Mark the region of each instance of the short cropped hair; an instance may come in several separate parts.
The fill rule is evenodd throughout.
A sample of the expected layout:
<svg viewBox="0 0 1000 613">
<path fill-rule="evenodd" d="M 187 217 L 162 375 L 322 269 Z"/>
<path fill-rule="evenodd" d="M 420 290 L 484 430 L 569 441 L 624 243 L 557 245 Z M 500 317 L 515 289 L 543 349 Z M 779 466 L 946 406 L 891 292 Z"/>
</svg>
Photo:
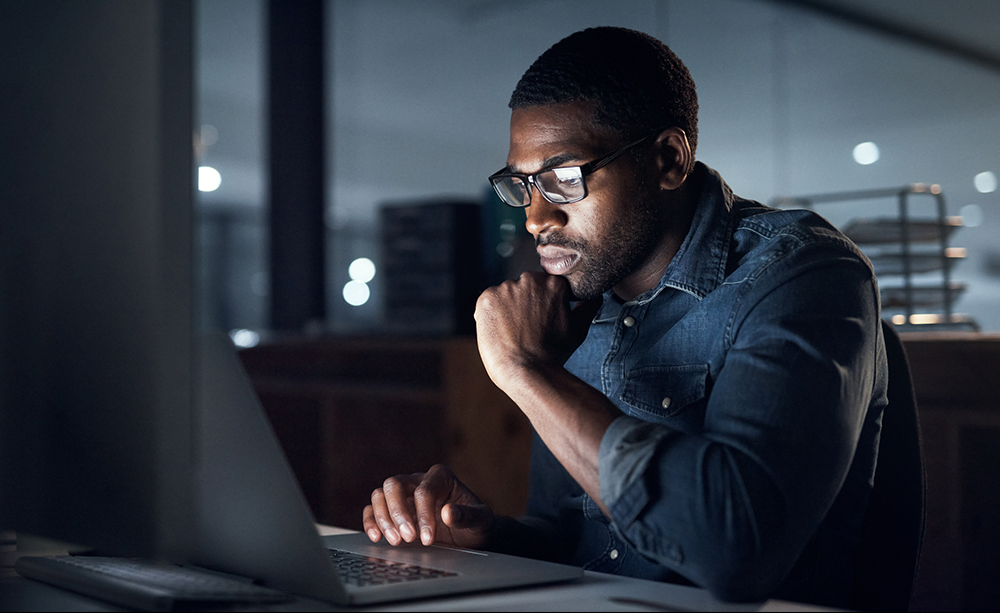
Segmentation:
<svg viewBox="0 0 1000 613">
<path fill-rule="evenodd" d="M 683 62 L 662 42 L 644 33 L 619 27 L 600 27 L 583 30 L 568 36 L 544 52 L 526 71 L 513 91 L 509 105 L 513 109 L 559 103 L 590 102 L 596 104 L 595 123 L 610 130 L 624 141 L 639 138 L 659 128 L 679 127 L 686 133 L 693 155 L 697 141 L 697 116 L 698 106 L 695 83 Z"/>
</svg>

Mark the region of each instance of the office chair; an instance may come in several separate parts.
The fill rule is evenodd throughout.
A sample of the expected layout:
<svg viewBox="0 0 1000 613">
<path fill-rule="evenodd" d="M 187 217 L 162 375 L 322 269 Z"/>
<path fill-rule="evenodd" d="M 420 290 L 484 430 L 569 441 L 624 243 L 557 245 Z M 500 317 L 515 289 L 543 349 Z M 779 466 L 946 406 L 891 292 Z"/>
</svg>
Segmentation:
<svg viewBox="0 0 1000 613">
<path fill-rule="evenodd" d="M 916 404 L 908 362 L 897 332 L 889 323 L 882 320 L 888 363 L 888 405 L 884 412 L 874 484 L 864 519 L 859 547 L 855 555 L 855 574 L 851 603 L 851 608 L 868 611 L 907 611 L 912 593 L 924 527 L 925 483 Z"/>
</svg>

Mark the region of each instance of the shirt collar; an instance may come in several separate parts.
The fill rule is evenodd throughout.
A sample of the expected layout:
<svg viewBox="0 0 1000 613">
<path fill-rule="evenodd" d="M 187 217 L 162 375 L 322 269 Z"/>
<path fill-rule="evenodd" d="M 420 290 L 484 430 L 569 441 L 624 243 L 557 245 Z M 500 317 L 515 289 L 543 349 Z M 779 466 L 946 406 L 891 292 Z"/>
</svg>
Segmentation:
<svg viewBox="0 0 1000 613">
<path fill-rule="evenodd" d="M 704 178 L 703 185 L 688 234 L 671 261 L 657 286 L 626 304 L 646 304 L 667 287 L 688 293 L 701 300 L 723 282 L 734 221 L 733 214 L 734 194 L 719 173 L 698 161 L 692 174 L 702 173 Z M 611 289 L 604 294 L 604 304 L 595 321 L 615 317 L 622 303 Z"/>
</svg>

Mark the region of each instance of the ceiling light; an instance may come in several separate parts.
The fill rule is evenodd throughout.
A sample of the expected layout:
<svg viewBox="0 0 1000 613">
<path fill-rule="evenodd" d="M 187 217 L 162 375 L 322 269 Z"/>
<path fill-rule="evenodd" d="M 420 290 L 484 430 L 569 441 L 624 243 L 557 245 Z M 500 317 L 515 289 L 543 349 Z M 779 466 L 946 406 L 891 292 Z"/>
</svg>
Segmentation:
<svg viewBox="0 0 1000 613">
<path fill-rule="evenodd" d="M 863 165 L 869 165 L 875 162 L 879 159 L 879 150 L 876 144 L 870 141 L 858 144 L 853 151 L 853 156 L 856 162 Z"/>
<path fill-rule="evenodd" d="M 997 178 L 994 172 L 990 171 L 986 171 L 977 174 L 974 179 L 975 188 L 981 193 L 990 193 L 996 191 L 998 184 Z"/>
</svg>

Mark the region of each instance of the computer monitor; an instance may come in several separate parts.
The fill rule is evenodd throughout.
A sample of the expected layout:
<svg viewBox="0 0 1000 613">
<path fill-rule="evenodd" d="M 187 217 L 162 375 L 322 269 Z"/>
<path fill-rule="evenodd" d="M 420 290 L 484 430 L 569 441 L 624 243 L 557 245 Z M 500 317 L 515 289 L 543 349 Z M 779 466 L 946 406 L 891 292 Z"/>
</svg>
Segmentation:
<svg viewBox="0 0 1000 613">
<path fill-rule="evenodd" d="M 102 0 L 98 1 L 6 0 L 0 3 L 0 253 L 0 528 L 93 547 L 110 554 L 182 559 L 190 546 L 195 501 L 193 472 L 196 466 L 193 235 L 193 98 L 192 3 L 185 0 Z"/>
</svg>

